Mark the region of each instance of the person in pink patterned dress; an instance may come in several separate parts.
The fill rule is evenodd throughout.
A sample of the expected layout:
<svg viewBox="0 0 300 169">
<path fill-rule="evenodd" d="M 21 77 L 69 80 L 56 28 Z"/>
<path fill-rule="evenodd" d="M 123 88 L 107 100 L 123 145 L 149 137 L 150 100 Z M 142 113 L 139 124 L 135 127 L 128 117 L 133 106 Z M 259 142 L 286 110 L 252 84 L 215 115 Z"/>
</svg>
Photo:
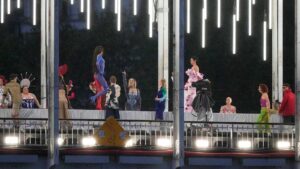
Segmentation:
<svg viewBox="0 0 300 169">
<path fill-rule="evenodd" d="M 190 62 L 190 64 L 193 66 L 185 72 L 188 77 L 188 79 L 186 83 L 185 84 L 184 91 L 185 89 L 184 96 L 184 112 L 193 112 L 192 104 L 194 99 L 196 96 L 196 88 L 194 87 L 192 87 L 192 83 L 196 82 L 200 80 L 202 80 L 204 75 L 200 73 L 199 67 L 197 63 L 197 58 L 195 57 L 191 57 Z"/>
</svg>

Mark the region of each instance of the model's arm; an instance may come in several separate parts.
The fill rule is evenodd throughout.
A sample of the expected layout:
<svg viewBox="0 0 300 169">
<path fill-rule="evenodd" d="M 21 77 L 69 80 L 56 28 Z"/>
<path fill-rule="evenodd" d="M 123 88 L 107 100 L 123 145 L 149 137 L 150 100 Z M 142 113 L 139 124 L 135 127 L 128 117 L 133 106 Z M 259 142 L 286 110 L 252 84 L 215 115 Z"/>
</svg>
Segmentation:
<svg viewBox="0 0 300 169">
<path fill-rule="evenodd" d="M 38 100 L 34 94 L 32 94 L 33 97 L 36 105 L 37 105 L 38 108 L 41 108 L 41 106 Z"/>
<path fill-rule="evenodd" d="M 123 73 L 122 71 L 123 82 L 123 86 L 126 97 L 127 99 L 128 97 L 128 89 L 127 78 L 125 70 Z"/>
</svg>

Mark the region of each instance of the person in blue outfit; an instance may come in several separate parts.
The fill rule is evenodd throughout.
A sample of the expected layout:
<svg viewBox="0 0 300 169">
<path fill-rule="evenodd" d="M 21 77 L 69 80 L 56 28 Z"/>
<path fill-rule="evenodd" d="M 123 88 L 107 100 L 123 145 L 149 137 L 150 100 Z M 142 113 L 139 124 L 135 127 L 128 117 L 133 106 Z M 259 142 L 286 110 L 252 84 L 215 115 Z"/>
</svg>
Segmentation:
<svg viewBox="0 0 300 169">
<path fill-rule="evenodd" d="M 155 120 L 163 120 L 163 114 L 165 110 L 166 101 L 167 97 L 166 81 L 167 80 L 163 79 L 161 80 L 160 81 L 160 89 L 157 93 L 155 100 L 155 109 L 156 111 Z"/>
<path fill-rule="evenodd" d="M 103 86 L 103 90 L 95 94 L 94 96 L 90 97 L 90 99 L 94 104 L 98 97 L 100 97 L 105 94 L 109 91 L 109 87 L 107 83 L 107 82 L 104 77 L 105 71 L 105 61 L 103 57 L 104 49 L 102 46 L 97 46 L 94 51 L 93 66 L 97 81 Z"/>
</svg>

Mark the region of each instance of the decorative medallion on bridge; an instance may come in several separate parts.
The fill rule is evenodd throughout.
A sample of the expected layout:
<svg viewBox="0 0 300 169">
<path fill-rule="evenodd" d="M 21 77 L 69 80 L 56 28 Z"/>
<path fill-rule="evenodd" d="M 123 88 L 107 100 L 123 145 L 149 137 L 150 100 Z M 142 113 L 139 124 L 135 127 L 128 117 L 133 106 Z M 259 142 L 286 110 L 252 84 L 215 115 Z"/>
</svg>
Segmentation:
<svg viewBox="0 0 300 169">
<path fill-rule="evenodd" d="M 128 134 L 118 122 L 115 118 L 111 116 L 106 121 L 95 133 L 95 137 L 97 141 L 97 144 L 101 146 L 116 147 L 124 147 L 126 142 L 129 138 L 129 136 Z"/>
</svg>

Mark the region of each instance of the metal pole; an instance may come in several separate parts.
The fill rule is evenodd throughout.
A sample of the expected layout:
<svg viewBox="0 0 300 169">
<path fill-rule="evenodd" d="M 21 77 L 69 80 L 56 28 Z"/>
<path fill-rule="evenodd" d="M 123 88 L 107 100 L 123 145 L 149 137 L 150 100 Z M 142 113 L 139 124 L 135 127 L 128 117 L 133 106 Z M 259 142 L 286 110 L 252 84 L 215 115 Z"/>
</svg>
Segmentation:
<svg viewBox="0 0 300 169">
<path fill-rule="evenodd" d="M 278 0 L 278 7 L 277 5 L 278 11 L 278 98 L 281 102 L 282 99 L 283 93 L 282 87 L 283 83 L 283 0 Z"/>
<path fill-rule="evenodd" d="M 300 161 L 300 0 L 295 0 L 295 44 L 295 84 L 296 104 L 296 128 L 296 143 L 295 147 L 296 155 L 295 157 L 297 161 Z"/>
<path fill-rule="evenodd" d="M 158 87 L 160 79 L 164 78 L 166 80 L 166 84 L 169 84 L 169 1 L 167 0 L 158 0 L 158 10 L 157 8 L 158 18 Z M 169 111 L 168 104 L 169 100 L 167 100 L 166 107 L 165 111 Z M 167 98 L 169 98 L 168 93 L 167 94 Z"/>
<path fill-rule="evenodd" d="M 173 48 L 174 52 L 173 57 L 173 67 L 174 77 L 173 102 L 174 124 L 173 148 L 174 149 L 173 158 L 173 168 L 181 168 L 184 164 L 184 107 L 183 103 L 184 99 L 183 100 L 184 92 L 184 78 L 183 80 L 184 74 L 184 31 L 185 15 L 184 11 L 185 7 L 185 0 L 173 0 L 173 40 Z"/>
<path fill-rule="evenodd" d="M 277 48 L 278 44 L 278 23 L 277 25 L 278 14 L 277 10 L 278 0 L 273 0 L 272 7 L 273 8 L 272 11 L 273 12 L 272 19 L 272 40 L 272 99 L 273 103 L 274 101 L 279 99 L 278 96 L 279 96 L 278 93 L 278 56 Z"/>
<path fill-rule="evenodd" d="M 47 1 L 43 0 L 41 2 L 41 70 L 40 74 L 41 94 L 41 104 L 42 108 L 46 108 L 46 102 L 47 104 L 46 96 L 47 98 L 46 93 L 47 89 L 46 88 L 46 56 L 47 41 L 46 30 L 46 6 L 47 8 L 46 2 Z"/>
<path fill-rule="evenodd" d="M 58 146 L 56 141 L 58 137 L 58 130 L 59 126 L 58 115 L 58 74 L 59 52 L 59 6 L 60 0 L 49 0 L 49 4 L 48 8 L 49 10 L 49 48 L 47 48 L 47 65 L 49 68 L 47 74 L 49 80 L 48 95 L 48 118 L 49 116 L 48 126 L 50 137 L 49 135 L 48 150 L 49 168 L 55 168 L 55 166 L 59 164 L 59 155 Z"/>
</svg>

